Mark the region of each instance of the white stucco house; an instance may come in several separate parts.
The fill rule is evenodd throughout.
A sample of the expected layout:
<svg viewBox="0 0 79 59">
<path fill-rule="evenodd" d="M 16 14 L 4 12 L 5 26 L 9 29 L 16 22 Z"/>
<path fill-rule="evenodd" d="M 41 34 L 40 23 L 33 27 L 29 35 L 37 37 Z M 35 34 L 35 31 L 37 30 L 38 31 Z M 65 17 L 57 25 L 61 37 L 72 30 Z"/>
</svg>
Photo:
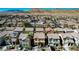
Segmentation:
<svg viewBox="0 0 79 59">
<path fill-rule="evenodd" d="M 48 37 L 48 45 L 51 46 L 56 47 L 60 46 L 60 39 L 59 34 L 48 33 L 47 35 Z"/>
</svg>

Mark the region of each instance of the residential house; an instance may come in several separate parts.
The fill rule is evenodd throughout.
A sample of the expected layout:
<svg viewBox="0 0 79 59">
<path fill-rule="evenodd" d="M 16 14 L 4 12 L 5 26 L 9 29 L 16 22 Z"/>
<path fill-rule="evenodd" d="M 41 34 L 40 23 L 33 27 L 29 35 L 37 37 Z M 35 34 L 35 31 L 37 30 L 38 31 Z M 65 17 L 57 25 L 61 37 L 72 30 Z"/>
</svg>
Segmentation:
<svg viewBox="0 0 79 59">
<path fill-rule="evenodd" d="M 6 29 L 6 31 L 12 31 L 16 28 L 14 27 L 5 27 Z"/>
<path fill-rule="evenodd" d="M 16 32 L 22 32 L 23 31 L 23 27 L 17 27 L 13 30 Z"/>
<path fill-rule="evenodd" d="M 36 32 L 44 32 L 44 29 L 42 28 L 35 28 Z"/>
<path fill-rule="evenodd" d="M 49 33 L 47 34 L 48 38 L 48 45 L 56 48 L 60 46 L 60 39 L 59 34 Z"/>
<path fill-rule="evenodd" d="M 34 28 L 30 27 L 32 28 L 25 28 L 25 32 L 33 32 L 34 30 Z"/>
<path fill-rule="evenodd" d="M 23 22 L 17 22 L 17 26 L 19 27 L 23 27 Z"/>
<path fill-rule="evenodd" d="M 65 33 L 65 30 L 62 28 L 55 28 L 54 31 L 54 33 Z"/>
<path fill-rule="evenodd" d="M 65 33 L 63 34 L 64 33 L 60 34 L 60 35 L 62 39 L 63 47 L 66 49 L 64 50 L 69 50 L 69 47 L 72 47 L 75 43 L 75 41 L 72 35 L 70 34 L 72 33 Z"/>
<path fill-rule="evenodd" d="M 44 45 L 45 47 L 45 33 L 41 32 L 37 32 L 35 33 L 34 34 L 34 38 L 33 36 L 34 41 L 34 45 L 43 47 Z"/>
<path fill-rule="evenodd" d="M 72 35 L 74 38 L 76 46 L 79 48 L 79 34 L 77 33 L 72 33 Z"/>
<path fill-rule="evenodd" d="M 20 45 L 22 45 L 22 47 L 26 49 L 30 48 L 30 43 L 31 45 L 30 40 L 28 36 L 29 35 L 25 33 L 21 33 L 19 36 Z"/>
<path fill-rule="evenodd" d="M 64 28 L 63 31 L 64 29 L 65 33 L 73 33 L 75 31 L 72 29 Z"/>
</svg>

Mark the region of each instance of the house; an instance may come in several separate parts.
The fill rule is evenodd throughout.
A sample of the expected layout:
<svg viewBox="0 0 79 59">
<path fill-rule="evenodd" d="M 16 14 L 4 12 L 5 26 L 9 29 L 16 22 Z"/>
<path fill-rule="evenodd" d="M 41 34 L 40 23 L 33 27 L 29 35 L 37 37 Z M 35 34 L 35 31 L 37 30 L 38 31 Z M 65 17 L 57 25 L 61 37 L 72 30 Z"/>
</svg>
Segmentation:
<svg viewBox="0 0 79 59">
<path fill-rule="evenodd" d="M 22 33 L 19 35 L 19 39 L 22 40 L 26 40 L 26 39 L 28 36 L 28 34 Z"/>
<path fill-rule="evenodd" d="M 6 36 L 10 36 L 12 39 L 12 37 L 15 38 L 17 37 L 18 33 L 19 32 L 11 31 L 4 31 L 6 34 Z"/>
<path fill-rule="evenodd" d="M 19 36 L 20 45 L 22 45 L 22 47 L 26 48 L 30 48 L 30 40 L 28 36 L 29 35 L 25 33 L 21 33 Z"/>
<path fill-rule="evenodd" d="M 79 48 L 79 34 L 77 33 L 72 33 L 72 35 L 74 38 L 76 46 Z"/>
<path fill-rule="evenodd" d="M 63 44 L 68 44 L 70 42 L 74 43 L 73 37 L 71 33 L 65 33 L 63 34 L 64 33 L 60 34 L 63 41 Z"/>
<path fill-rule="evenodd" d="M 40 20 L 35 24 L 39 25 L 43 25 L 44 22 L 41 20 Z"/>
<path fill-rule="evenodd" d="M 79 33 L 79 29 L 75 29 L 74 31 L 75 33 Z"/>
<path fill-rule="evenodd" d="M 53 29 L 49 27 L 47 27 L 46 29 L 45 27 L 45 32 L 53 32 Z"/>
<path fill-rule="evenodd" d="M 32 28 L 25 28 L 23 32 L 29 34 L 30 35 L 31 34 L 32 36 L 34 29 L 35 28 L 30 27 Z"/>
<path fill-rule="evenodd" d="M 0 25 L 4 24 L 6 20 L 4 19 L 5 20 L 0 20 Z"/>
<path fill-rule="evenodd" d="M 3 28 L 5 21 L 6 20 L 0 20 L 0 30 L 1 30 L 5 29 Z"/>
<path fill-rule="evenodd" d="M 16 32 L 22 32 L 23 31 L 23 27 L 17 27 L 13 30 Z"/>
<path fill-rule="evenodd" d="M 34 38 L 33 36 L 34 41 L 34 45 L 37 46 L 42 46 L 40 47 L 45 46 L 45 33 L 41 32 L 37 32 L 35 33 L 34 34 Z"/>
<path fill-rule="evenodd" d="M 35 26 L 38 27 L 43 27 L 44 25 L 45 24 L 41 21 L 39 21 L 35 23 Z"/>
<path fill-rule="evenodd" d="M 17 26 L 19 27 L 23 27 L 23 22 L 17 22 Z"/>
<path fill-rule="evenodd" d="M 13 24 L 13 28 L 14 27 L 18 24 L 17 23 L 16 19 L 14 19 L 12 20 Z"/>
<path fill-rule="evenodd" d="M 2 31 L 1 33 L 0 31 L 0 37 L 2 37 L 8 34 L 7 33 L 6 31 Z"/>
<path fill-rule="evenodd" d="M 71 21 L 67 21 L 68 27 L 74 29 L 76 28 L 76 24 L 75 21 L 69 20 Z"/>
<path fill-rule="evenodd" d="M 0 27 L 0 31 L 5 30 L 5 27 Z"/>
<path fill-rule="evenodd" d="M 9 39 L 10 36 L 9 35 L 10 33 L 6 31 L 2 31 L 4 32 L 0 32 L 0 38 L 4 38 L 6 42 L 6 44 L 10 44 L 10 37 Z"/>
<path fill-rule="evenodd" d="M 5 26 L 10 27 L 14 26 L 13 25 L 13 22 L 7 22 L 6 21 Z"/>
<path fill-rule="evenodd" d="M 7 19 L 7 22 L 11 22 L 13 20 L 11 19 Z"/>
<path fill-rule="evenodd" d="M 72 35 L 70 34 L 72 33 L 65 33 L 63 34 L 64 33 L 60 34 L 60 35 L 62 39 L 63 47 L 66 48 L 64 49 L 68 51 L 70 49 L 68 48 L 74 46 L 75 42 L 75 41 Z"/>
<path fill-rule="evenodd" d="M 15 28 L 16 27 L 6 27 L 6 31 L 13 31 Z"/>
<path fill-rule="evenodd" d="M 6 41 L 8 41 L 8 43 L 13 44 L 15 44 L 16 40 L 17 40 L 18 32 L 12 31 L 6 31 L 6 33 L 7 33 L 5 37 L 8 37 L 10 39 Z"/>
<path fill-rule="evenodd" d="M 65 33 L 73 33 L 75 31 L 73 30 L 68 28 L 64 28 Z"/>
<path fill-rule="evenodd" d="M 6 39 L 4 37 L 0 37 L 0 47 L 6 46 L 7 44 Z"/>
<path fill-rule="evenodd" d="M 48 24 L 53 28 L 55 28 L 55 24 L 51 22 Z"/>
<path fill-rule="evenodd" d="M 65 30 L 62 28 L 55 28 L 54 31 L 56 33 L 65 33 Z"/>
<path fill-rule="evenodd" d="M 18 22 L 22 21 L 22 19 L 17 19 Z"/>
<path fill-rule="evenodd" d="M 55 48 L 60 46 L 60 39 L 59 34 L 49 33 L 47 34 L 48 38 L 48 45 L 54 47 L 55 47 Z"/>
<path fill-rule="evenodd" d="M 44 29 L 42 28 L 35 28 L 36 32 L 44 32 Z"/>
<path fill-rule="evenodd" d="M 34 30 L 34 28 L 25 28 L 25 32 L 33 32 Z"/>
</svg>

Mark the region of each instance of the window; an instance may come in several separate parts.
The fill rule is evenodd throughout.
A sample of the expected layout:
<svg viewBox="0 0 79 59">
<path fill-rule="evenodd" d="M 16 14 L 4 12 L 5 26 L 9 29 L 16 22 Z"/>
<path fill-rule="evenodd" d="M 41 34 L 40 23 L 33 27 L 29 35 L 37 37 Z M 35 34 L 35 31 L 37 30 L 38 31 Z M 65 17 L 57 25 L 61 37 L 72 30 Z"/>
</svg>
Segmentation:
<svg viewBox="0 0 79 59">
<path fill-rule="evenodd" d="M 54 47 L 56 45 L 54 42 Z"/>
<path fill-rule="evenodd" d="M 49 40 L 52 41 L 52 38 Z"/>
<path fill-rule="evenodd" d="M 58 46 L 58 44 L 55 45 Z"/>
<path fill-rule="evenodd" d="M 50 44 L 52 44 L 52 38 L 49 40 Z"/>
<path fill-rule="evenodd" d="M 73 44 L 74 43 L 71 43 L 71 47 Z"/>
<path fill-rule="evenodd" d="M 37 45 L 36 41 L 34 44 Z"/>
<path fill-rule="evenodd" d="M 59 39 L 55 39 L 56 43 L 58 40 Z"/>
<path fill-rule="evenodd" d="M 68 43 L 68 46 L 70 46 L 70 43 Z"/>
<path fill-rule="evenodd" d="M 34 40 L 37 41 L 37 39 Z"/>
</svg>

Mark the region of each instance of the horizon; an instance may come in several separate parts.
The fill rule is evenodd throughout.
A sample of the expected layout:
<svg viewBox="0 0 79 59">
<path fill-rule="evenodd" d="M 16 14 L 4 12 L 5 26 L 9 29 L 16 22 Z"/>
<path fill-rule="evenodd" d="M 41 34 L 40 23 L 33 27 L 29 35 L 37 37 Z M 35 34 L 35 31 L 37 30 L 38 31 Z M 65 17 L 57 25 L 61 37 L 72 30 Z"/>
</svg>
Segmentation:
<svg viewBox="0 0 79 59">
<path fill-rule="evenodd" d="M 34 9 L 32 8 L 0 8 L 0 11 L 5 11 L 14 10 L 27 11 Z M 36 9 L 43 10 L 79 10 L 79 8 L 38 8 Z"/>
</svg>

